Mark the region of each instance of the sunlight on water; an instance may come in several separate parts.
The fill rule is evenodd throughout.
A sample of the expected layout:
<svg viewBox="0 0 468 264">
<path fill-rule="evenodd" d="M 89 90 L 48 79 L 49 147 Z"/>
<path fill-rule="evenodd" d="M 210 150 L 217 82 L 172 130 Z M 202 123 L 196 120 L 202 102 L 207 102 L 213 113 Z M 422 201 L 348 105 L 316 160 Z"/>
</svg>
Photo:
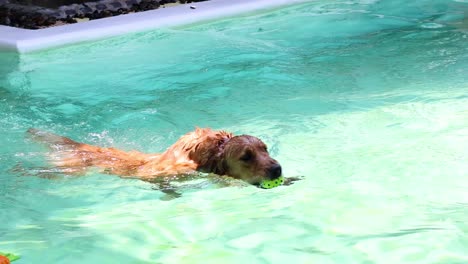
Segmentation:
<svg viewBox="0 0 468 264">
<path fill-rule="evenodd" d="M 164 29 L 19 56 L 7 53 L 0 53 L 0 241 L 0 251 L 17 253 L 23 257 L 14 263 L 412 263 L 466 263 L 468 242 L 468 162 L 468 4 L 464 1 L 395 1 L 356 0 L 352 1 L 314 1 L 273 11 L 171 29 Z M 92 144 L 160 153 L 196 125 L 258 136 L 268 144 L 272 156 L 281 162 L 285 176 L 303 178 L 292 185 L 265 190 L 234 180 L 205 175 L 179 183 L 182 196 L 174 199 L 147 182 L 94 173 L 81 177 L 54 174 L 44 161 L 45 150 L 26 136 L 26 129 L 36 127 Z"/>
</svg>

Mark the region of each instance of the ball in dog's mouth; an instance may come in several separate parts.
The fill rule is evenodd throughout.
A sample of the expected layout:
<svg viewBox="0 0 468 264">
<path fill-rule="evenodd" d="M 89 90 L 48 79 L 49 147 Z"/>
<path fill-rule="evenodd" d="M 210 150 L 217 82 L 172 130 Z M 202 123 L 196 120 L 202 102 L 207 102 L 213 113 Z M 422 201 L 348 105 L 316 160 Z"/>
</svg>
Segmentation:
<svg viewBox="0 0 468 264">
<path fill-rule="evenodd" d="M 282 176 L 278 178 L 273 180 L 262 180 L 264 181 L 260 182 L 259 187 L 265 189 L 269 189 L 277 187 L 283 184 L 284 182 L 284 177 Z"/>
</svg>

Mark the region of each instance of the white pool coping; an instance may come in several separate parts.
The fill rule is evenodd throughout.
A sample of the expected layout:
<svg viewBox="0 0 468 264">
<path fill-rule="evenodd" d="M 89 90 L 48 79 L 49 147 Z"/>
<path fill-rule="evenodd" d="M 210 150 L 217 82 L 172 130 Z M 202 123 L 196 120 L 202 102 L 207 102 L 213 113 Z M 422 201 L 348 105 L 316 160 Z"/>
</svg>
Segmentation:
<svg viewBox="0 0 468 264">
<path fill-rule="evenodd" d="M 23 53 L 37 51 L 72 44 L 88 41 L 92 41 L 125 34 L 150 30 L 163 27 L 177 26 L 241 14 L 247 12 L 293 4 L 311 0 L 209 0 L 209 1 L 180 5 L 148 11 L 105 18 L 91 21 L 48 28 L 35 30 L 22 29 L 0 25 L 0 50 L 8 50 Z M 189 8 L 194 5 L 195 9 Z"/>
</svg>

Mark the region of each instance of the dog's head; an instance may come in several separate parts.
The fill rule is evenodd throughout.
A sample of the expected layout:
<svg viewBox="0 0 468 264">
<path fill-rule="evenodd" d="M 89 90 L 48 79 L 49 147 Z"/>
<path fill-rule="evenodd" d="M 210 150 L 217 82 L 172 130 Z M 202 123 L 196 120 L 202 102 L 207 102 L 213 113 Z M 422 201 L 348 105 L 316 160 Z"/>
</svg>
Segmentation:
<svg viewBox="0 0 468 264">
<path fill-rule="evenodd" d="M 251 184 L 258 184 L 264 180 L 273 180 L 279 178 L 282 174 L 282 170 L 280 164 L 269 155 L 266 144 L 256 137 L 247 135 L 234 136 L 230 133 L 223 131 L 213 131 L 209 129 L 197 129 L 193 137 L 189 137 L 184 141 L 191 142 L 196 139 L 196 144 L 188 144 L 190 146 L 189 158 L 198 164 L 198 170 L 214 173 L 221 175 L 226 175 L 243 180 Z"/>
<path fill-rule="evenodd" d="M 213 172 L 222 175 L 226 175 L 243 180 L 251 184 L 258 184 L 264 180 L 271 180 L 279 178 L 282 174 L 282 169 L 279 163 L 269 155 L 266 144 L 256 137 L 247 135 L 242 135 L 230 138 L 220 146 L 220 151 L 215 162 L 216 166 Z"/>
</svg>

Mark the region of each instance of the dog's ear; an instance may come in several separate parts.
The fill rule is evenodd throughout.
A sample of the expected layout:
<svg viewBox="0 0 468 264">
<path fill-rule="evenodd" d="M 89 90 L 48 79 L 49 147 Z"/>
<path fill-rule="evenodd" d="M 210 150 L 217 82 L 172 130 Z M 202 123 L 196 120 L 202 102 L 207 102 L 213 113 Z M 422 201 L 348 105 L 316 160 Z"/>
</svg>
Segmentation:
<svg viewBox="0 0 468 264">
<path fill-rule="evenodd" d="M 217 141 L 209 144 L 211 147 L 205 149 L 210 149 L 207 151 L 203 151 L 203 153 L 197 153 L 197 160 L 199 164 L 201 170 L 207 172 L 211 172 L 220 175 L 224 175 L 226 172 L 226 165 L 224 151 L 224 147 L 225 143 L 230 139 L 228 138 L 219 138 L 215 140 Z"/>
<path fill-rule="evenodd" d="M 227 164 L 223 154 L 222 152 L 215 160 L 213 164 L 212 172 L 218 175 L 226 175 L 227 173 Z"/>
</svg>

